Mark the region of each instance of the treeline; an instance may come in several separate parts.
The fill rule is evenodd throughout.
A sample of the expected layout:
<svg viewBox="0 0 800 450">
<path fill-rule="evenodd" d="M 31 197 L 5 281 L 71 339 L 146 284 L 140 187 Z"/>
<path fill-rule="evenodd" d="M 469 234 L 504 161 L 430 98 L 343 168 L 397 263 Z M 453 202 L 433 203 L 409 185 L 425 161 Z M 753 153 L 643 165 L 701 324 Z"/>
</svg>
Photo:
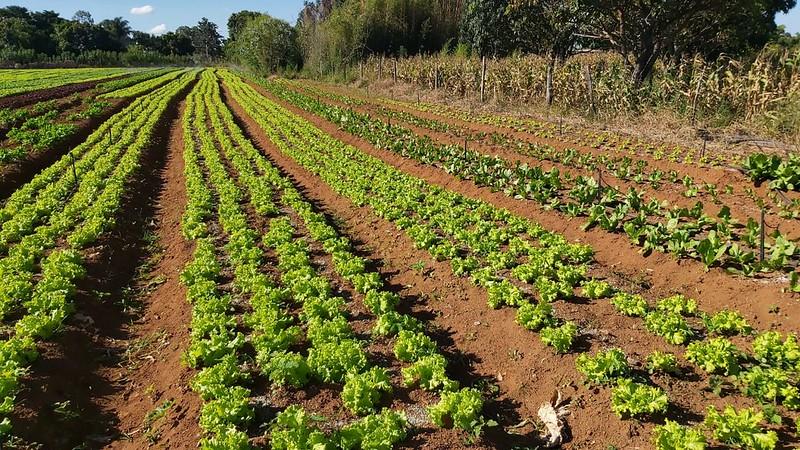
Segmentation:
<svg viewBox="0 0 800 450">
<path fill-rule="evenodd" d="M 273 71 L 282 68 L 303 68 L 310 73 L 332 73 L 375 55 L 398 57 L 439 53 L 500 57 L 516 54 L 533 54 L 546 57 L 552 66 L 576 54 L 597 51 L 613 52 L 620 56 L 632 82 L 637 85 L 648 77 L 659 60 L 677 61 L 698 55 L 711 61 L 722 55 L 752 59 L 770 41 L 796 46 L 799 37 L 788 36 L 775 23 L 775 15 L 795 7 L 796 0 L 648 0 L 634 2 L 627 0 L 315 0 L 306 3 L 294 26 L 260 13 L 245 11 L 233 15 L 229 21 L 230 41 L 226 47 L 227 57 L 261 71 Z"/>
<path fill-rule="evenodd" d="M 86 65 L 101 66 L 171 64 L 190 64 L 214 60 L 222 55 L 223 40 L 215 24 L 204 18 L 194 27 L 183 26 L 174 31 L 159 35 L 133 30 L 128 21 L 120 17 L 103 20 L 97 23 L 88 11 L 77 11 L 70 20 L 53 11 L 32 11 L 20 6 L 0 7 L 0 64 L 6 67 L 22 64 L 27 65 Z"/>
</svg>

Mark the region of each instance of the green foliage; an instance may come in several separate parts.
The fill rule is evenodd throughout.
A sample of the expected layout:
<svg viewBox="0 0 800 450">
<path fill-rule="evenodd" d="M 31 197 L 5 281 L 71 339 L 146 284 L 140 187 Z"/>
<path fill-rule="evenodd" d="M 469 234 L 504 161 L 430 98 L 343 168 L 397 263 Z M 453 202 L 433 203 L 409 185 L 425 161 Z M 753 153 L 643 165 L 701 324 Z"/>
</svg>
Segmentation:
<svg viewBox="0 0 800 450">
<path fill-rule="evenodd" d="M 488 304 L 492 309 L 496 309 L 504 305 L 513 306 L 520 306 L 524 301 L 521 291 L 515 286 L 507 280 L 502 280 L 502 281 L 489 284 L 488 289 Z"/>
<path fill-rule="evenodd" d="M 667 313 L 677 314 L 685 316 L 692 316 L 696 314 L 698 310 L 696 301 L 681 294 L 676 294 L 676 295 L 659 300 L 656 305 L 657 310 Z"/>
<path fill-rule="evenodd" d="M 678 365 L 677 357 L 674 354 L 656 351 L 647 356 L 647 368 L 650 374 L 658 373 L 677 374 L 681 371 Z"/>
<path fill-rule="evenodd" d="M 398 333 L 394 348 L 394 353 L 398 360 L 406 362 L 414 362 L 425 356 L 433 355 L 437 353 L 437 344 L 429 337 L 422 333 L 403 330 Z"/>
<path fill-rule="evenodd" d="M 614 291 L 610 284 L 604 281 L 593 279 L 591 279 L 584 282 L 582 286 L 583 292 L 586 297 L 592 299 L 598 299 L 607 297 L 611 295 Z"/>
<path fill-rule="evenodd" d="M 652 387 L 624 378 L 618 380 L 617 385 L 612 389 L 611 398 L 611 406 L 614 413 L 621 417 L 628 416 L 634 417 L 643 415 L 667 412 L 666 411 L 669 402 L 667 394 L 658 387 Z"/>
<path fill-rule="evenodd" d="M 326 450 L 332 447 L 330 440 L 312 423 L 314 419 L 310 416 L 299 406 L 295 405 L 291 405 L 278 414 L 270 429 L 270 445 L 273 450 Z"/>
<path fill-rule="evenodd" d="M 398 443 L 405 439 L 408 423 L 402 412 L 397 412 L 384 408 L 380 413 L 367 416 L 345 427 L 338 433 L 337 440 L 338 446 L 344 450 L 391 450 Z M 313 450 L 322 450 L 316 448 Z"/>
<path fill-rule="evenodd" d="M 653 440 L 656 450 L 705 450 L 706 446 L 706 440 L 704 435 L 699 431 L 693 428 L 683 426 L 677 423 L 667 419 L 664 425 L 656 426 L 653 433 Z"/>
<path fill-rule="evenodd" d="M 462 388 L 461 390 L 450 392 L 443 392 L 439 403 L 428 408 L 428 412 L 431 419 L 435 424 L 441 427 L 448 428 L 455 427 L 467 431 L 476 436 L 480 435 L 483 428 L 487 423 L 481 414 L 483 406 L 483 400 L 479 391 L 473 388 Z"/>
<path fill-rule="evenodd" d="M 313 374 L 322 381 L 327 382 L 342 383 L 345 379 L 346 374 L 350 372 L 359 372 L 367 366 L 367 357 L 359 342 L 351 339 L 346 339 L 338 342 L 328 342 L 311 348 L 308 353 L 307 362 Z"/>
<path fill-rule="evenodd" d="M 279 386 L 288 385 L 299 387 L 304 385 L 308 382 L 311 370 L 305 358 L 298 353 L 283 351 L 271 353 L 257 359 L 262 373 L 272 383 Z"/>
<path fill-rule="evenodd" d="M 541 301 L 535 304 L 524 302 L 519 308 L 516 314 L 516 322 L 526 329 L 533 331 L 537 331 L 544 327 L 552 327 L 556 322 L 552 306 L 549 302 Z"/>
<path fill-rule="evenodd" d="M 203 404 L 200 416 L 200 426 L 205 432 L 215 434 L 223 433 L 233 426 L 246 425 L 254 416 L 253 410 L 249 405 L 250 390 L 239 386 L 235 386 L 228 389 L 224 394 L 217 398 Z"/>
<path fill-rule="evenodd" d="M 757 450 L 769 450 L 774 449 L 778 439 L 777 434 L 773 431 L 764 432 L 759 424 L 765 419 L 762 412 L 747 408 L 737 411 L 731 406 L 726 406 L 722 414 L 714 406 L 709 406 L 704 424 L 712 430 L 713 438 L 733 446 Z"/>
<path fill-rule="evenodd" d="M 343 403 L 352 413 L 360 415 L 364 415 L 372 412 L 374 407 L 380 399 L 381 393 L 390 393 L 392 388 L 388 373 L 384 368 L 374 367 L 366 372 L 358 374 L 356 373 L 348 373 L 342 392 Z"/>
<path fill-rule="evenodd" d="M 721 373 L 727 375 L 733 375 L 738 373 L 740 369 L 739 360 L 741 353 L 728 339 L 721 338 L 713 338 L 706 341 L 698 341 L 690 343 L 687 348 L 685 355 L 686 359 L 698 365 L 704 370 L 709 373 Z"/>
<path fill-rule="evenodd" d="M 423 389 L 431 391 L 435 390 L 452 391 L 458 389 L 458 383 L 447 376 L 445 371 L 447 363 L 446 359 L 440 354 L 434 354 L 420 358 L 410 366 L 405 367 L 401 370 L 403 381 L 408 387 L 417 386 Z"/>
<path fill-rule="evenodd" d="M 694 334 L 683 317 L 677 314 L 669 312 L 653 311 L 645 315 L 645 324 L 648 330 L 653 333 L 664 338 L 669 343 L 676 345 L 681 345 L 686 343 Z"/>
<path fill-rule="evenodd" d="M 613 348 L 606 351 L 600 352 L 593 357 L 586 354 L 580 354 L 576 360 L 576 367 L 585 377 L 589 383 L 604 384 L 611 382 L 617 378 L 627 376 L 630 370 L 625 353 L 621 350 L 617 348 Z"/>
<path fill-rule="evenodd" d="M 552 326 L 543 328 L 540 332 L 540 339 L 547 345 L 554 347 L 557 353 L 567 353 L 571 348 L 578 331 L 577 326 L 572 322 L 568 321 L 560 326 L 554 327 Z"/>
<path fill-rule="evenodd" d="M 627 316 L 633 316 L 644 317 L 648 310 L 648 306 L 646 300 L 639 295 L 633 294 L 629 294 L 624 292 L 620 292 L 612 297 L 611 302 L 616 309 Z"/>
<path fill-rule="evenodd" d="M 704 316 L 703 320 L 709 332 L 726 335 L 741 334 L 748 334 L 753 330 L 738 311 L 723 310 L 711 316 Z"/>
<path fill-rule="evenodd" d="M 784 368 L 798 367 L 800 364 L 800 346 L 798 344 L 796 335 L 792 333 L 788 334 L 784 340 L 780 333 L 775 331 L 767 331 L 756 336 L 753 342 L 753 349 L 754 357 L 761 363 L 770 366 Z"/>
</svg>

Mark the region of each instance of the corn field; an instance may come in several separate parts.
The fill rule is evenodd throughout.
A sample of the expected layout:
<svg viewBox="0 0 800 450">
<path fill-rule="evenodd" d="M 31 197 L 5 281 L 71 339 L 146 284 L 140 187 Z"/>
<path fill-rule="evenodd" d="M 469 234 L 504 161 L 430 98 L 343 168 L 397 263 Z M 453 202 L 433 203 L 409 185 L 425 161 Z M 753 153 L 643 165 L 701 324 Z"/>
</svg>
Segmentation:
<svg viewBox="0 0 800 450">
<path fill-rule="evenodd" d="M 775 135 L 796 135 L 800 120 L 800 52 L 793 53 L 766 48 L 750 63 L 723 56 L 714 61 L 707 61 L 700 57 L 688 58 L 678 61 L 658 61 L 650 78 L 637 89 L 630 80 L 629 72 L 619 55 L 608 53 L 593 53 L 577 55 L 555 66 L 552 85 L 553 107 L 561 109 L 575 110 L 606 118 L 621 113 L 668 109 L 683 117 L 699 120 L 710 126 L 751 125 Z M 475 95 L 479 92 L 481 79 L 481 59 L 449 55 L 430 55 L 395 59 L 371 57 L 362 63 L 361 75 L 368 80 L 386 79 L 415 84 L 428 89 L 442 90 L 451 95 L 460 96 Z M 533 55 L 487 60 L 485 87 L 487 98 L 515 102 L 544 103 L 547 83 L 547 59 Z"/>
</svg>

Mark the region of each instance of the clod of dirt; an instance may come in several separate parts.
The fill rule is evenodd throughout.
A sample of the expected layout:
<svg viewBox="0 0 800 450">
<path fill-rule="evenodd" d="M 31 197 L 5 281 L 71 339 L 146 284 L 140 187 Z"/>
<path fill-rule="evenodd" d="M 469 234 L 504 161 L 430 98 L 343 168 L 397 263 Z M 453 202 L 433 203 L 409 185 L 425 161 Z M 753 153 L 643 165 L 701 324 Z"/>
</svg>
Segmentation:
<svg viewBox="0 0 800 450">
<path fill-rule="evenodd" d="M 552 396 L 550 402 L 542 404 L 537 413 L 538 417 L 543 423 L 545 427 L 545 432 L 540 436 L 545 442 L 545 446 L 549 448 L 559 446 L 564 442 L 567 427 L 565 419 L 570 413 L 568 409 L 569 401 L 568 399 L 562 401 L 562 396 L 560 390 Z"/>
</svg>

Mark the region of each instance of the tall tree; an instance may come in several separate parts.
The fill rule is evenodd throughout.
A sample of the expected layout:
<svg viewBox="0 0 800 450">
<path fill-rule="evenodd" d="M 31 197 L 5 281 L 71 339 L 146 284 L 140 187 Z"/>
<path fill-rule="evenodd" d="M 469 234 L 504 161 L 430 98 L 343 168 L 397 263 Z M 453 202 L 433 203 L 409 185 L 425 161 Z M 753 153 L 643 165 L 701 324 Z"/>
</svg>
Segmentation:
<svg viewBox="0 0 800 450">
<path fill-rule="evenodd" d="M 107 19 L 100 22 L 99 26 L 107 31 L 111 37 L 117 44 L 119 50 L 126 48 L 130 41 L 131 28 L 129 22 L 121 17 L 116 17 L 112 19 Z"/>
<path fill-rule="evenodd" d="M 513 47 L 513 42 L 511 30 L 511 23 L 506 12 L 509 5 L 509 0 L 468 0 L 465 5 L 461 26 L 461 40 L 470 44 L 473 49 L 483 56 L 502 56 L 508 53 Z"/>
<path fill-rule="evenodd" d="M 751 44 L 762 45 L 775 28 L 775 14 L 780 11 L 786 12 L 795 5 L 796 0 L 646 0 L 633 1 L 625 0 L 580 0 L 591 15 L 585 35 L 611 47 L 623 56 L 630 70 L 632 80 L 637 86 L 650 74 L 658 57 L 667 54 L 688 51 L 707 53 L 713 47 L 712 42 L 716 41 L 715 51 L 720 52 L 719 44 L 733 36 L 752 39 Z"/>
<path fill-rule="evenodd" d="M 94 25 L 94 20 L 90 12 L 83 10 L 79 10 L 74 13 L 72 19 L 73 21 L 88 25 Z"/>
<path fill-rule="evenodd" d="M 232 14 L 227 21 L 228 33 L 228 39 L 231 41 L 235 41 L 238 36 L 247 23 L 251 20 L 262 15 L 261 13 L 244 10 Z"/>
<path fill-rule="evenodd" d="M 221 55 L 222 43 L 222 38 L 217 29 L 217 25 L 203 17 L 195 27 L 191 31 L 192 43 L 196 53 L 206 59 L 215 58 Z"/>
</svg>

